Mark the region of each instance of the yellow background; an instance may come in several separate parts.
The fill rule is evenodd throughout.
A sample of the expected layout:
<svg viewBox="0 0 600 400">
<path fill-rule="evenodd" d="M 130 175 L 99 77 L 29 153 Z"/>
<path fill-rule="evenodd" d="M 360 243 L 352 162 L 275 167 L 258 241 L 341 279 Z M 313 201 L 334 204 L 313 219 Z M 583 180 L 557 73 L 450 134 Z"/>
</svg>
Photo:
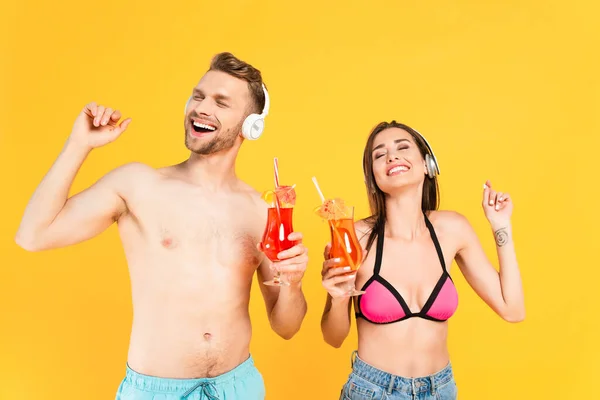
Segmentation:
<svg viewBox="0 0 600 400">
<path fill-rule="evenodd" d="M 310 178 L 316 174 L 326 195 L 343 197 L 357 206 L 357 218 L 368 214 L 361 169 L 362 150 L 368 132 L 380 120 L 398 119 L 420 130 L 432 143 L 441 164 L 442 208 L 463 212 L 476 228 L 489 256 L 496 262 L 493 239 L 480 207 L 481 186 L 486 179 L 514 196 L 514 232 L 526 295 L 527 320 L 515 326 L 502 321 L 476 296 L 455 267 L 454 274 L 460 294 L 459 312 L 450 322 L 449 344 L 461 400 L 600 398 L 595 380 L 600 375 L 598 325 L 600 263 L 593 248 L 598 245 L 598 179 L 596 173 L 599 139 L 599 4 L 591 1 L 369 1 L 182 1 L 152 2 L 110 0 L 101 2 L 24 0 L 3 3 L 1 12 L 0 161 L 3 215 L 0 232 L 0 399 L 112 399 L 124 374 L 131 318 L 129 278 L 115 226 L 86 244 L 42 253 L 28 253 L 15 246 L 13 238 L 26 202 L 62 147 L 80 107 L 92 100 L 118 107 L 134 119 L 128 132 L 115 143 L 92 153 L 72 188 L 78 192 L 112 168 L 133 160 L 156 166 L 175 163 L 187 157 L 182 131 L 182 111 L 187 97 L 217 51 L 230 51 L 262 70 L 273 102 L 263 139 L 245 143 L 238 162 L 238 174 L 260 191 L 272 186 L 272 156 L 279 156 L 282 182 L 297 185 L 296 229 L 305 233 L 312 258 L 304 281 L 309 311 L 300 334 L 288 342 L 271 333 L 256 284 L 251 305 L 254 328 L 252 351 L 267 383 L 267 399 L 336 399 L 349 371 L 349 357 L 356 344 L 355 329 L 340 350 L 328 347 L 321 338 L 319 323 L 325 294 L 320 284 L 321 252 L 328 238 L 327 227 L 310 212 L 319 202 Z"/>
</svg>

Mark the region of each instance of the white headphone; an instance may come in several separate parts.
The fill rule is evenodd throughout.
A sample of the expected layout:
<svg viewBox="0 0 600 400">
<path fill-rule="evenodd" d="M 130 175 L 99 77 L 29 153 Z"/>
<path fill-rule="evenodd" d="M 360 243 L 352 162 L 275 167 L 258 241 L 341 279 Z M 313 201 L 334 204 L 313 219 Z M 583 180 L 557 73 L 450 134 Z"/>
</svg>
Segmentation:
<svg viewBox="0 0 600 400">
<path fill-rule="evenodd" d="M 426 154 L 425 159 L 426 166 L 427 172 L 427 176 L 432 179 L 439 175 L 440 171 L 438 163 L 433 151 L 431 147 L 423 135 L 421 134 L 413 128 L 412 128 L 423 140 L 428 150 L 428 154 Z"/>
<path fill-rule="evenodd" d="M 242 134 L 244 138 L 251 140 L 255 140 L 259 138 L 263 133 L 265 124 L 264 119 L 269 113 L 270 103 L 269 95 L 264 84 L 262 84 L 262 88 L 265 96 L 265 103 L 261 114 L 253 113 L 247 116 L 244 121 L 242 127 Z M 185 106 L 184 113 L 187 112 L 187 108 L 191 99 L 191 96 L 187 102 Z"/>
<path fill-rule="evenodd" d="M 265 97 L 265 103 L 261 114 L 257 114 L 253 113 L 246 117 L 242 126 L 242 133 L 245 138 L 251 140 L 255 140 L 259 138 L 263 133 L 265 124 L 264 119 L 268 114 L 270 106 L 270 101 L 268 93 L 263 83 L 262 87 Z"/>
</svg>

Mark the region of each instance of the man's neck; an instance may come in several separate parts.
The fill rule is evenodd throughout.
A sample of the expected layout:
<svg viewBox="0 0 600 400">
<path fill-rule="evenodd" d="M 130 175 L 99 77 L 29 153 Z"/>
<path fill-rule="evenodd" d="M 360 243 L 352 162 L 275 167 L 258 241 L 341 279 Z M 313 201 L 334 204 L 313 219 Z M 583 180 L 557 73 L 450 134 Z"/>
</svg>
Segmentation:
<svg viewBox="0 0 600 400">
<path fill-rule="evenodd" d="M 203 155 L 192 152 L 187 160 L 179 165 L 182 172 L 191 183 L 215 190 L 233 186 L 237 179 L 235 171 L 235 162 L 239 148 L 232 147 L 231 149 L 213 154 Z"/>
</svg>

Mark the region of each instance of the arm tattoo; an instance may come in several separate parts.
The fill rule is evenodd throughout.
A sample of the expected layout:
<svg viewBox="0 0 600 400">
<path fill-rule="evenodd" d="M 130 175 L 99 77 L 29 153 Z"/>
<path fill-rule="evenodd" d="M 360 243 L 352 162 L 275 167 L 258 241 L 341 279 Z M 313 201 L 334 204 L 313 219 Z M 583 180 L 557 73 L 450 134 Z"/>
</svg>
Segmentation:
<svg viewBox="0 0 600 400">
<path fill-rule="evenodd" d="M 506 228 L 502 228 L 495 231 L 494 234 L 497 246 L 502 247 L 508 243 L 509 239 L 509 235 Z"/>
</svg>

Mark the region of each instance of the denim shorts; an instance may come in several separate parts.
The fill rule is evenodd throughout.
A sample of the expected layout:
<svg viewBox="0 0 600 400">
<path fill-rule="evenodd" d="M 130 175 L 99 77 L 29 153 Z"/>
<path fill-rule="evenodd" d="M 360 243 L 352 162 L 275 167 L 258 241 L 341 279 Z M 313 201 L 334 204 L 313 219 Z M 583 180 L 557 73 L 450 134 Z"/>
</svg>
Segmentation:
<svg viewBox="0 0 600 400">
<path fill-rule="evenodd" d="M 457 396 L 457 389 L 450 363 L 442 370 L 426 377 L 409 378 L 396 376 L 376 368 L 366 363 L 358 357 L 357 352 L 353 353 L 352 371 L 341 392 L 340 400 L 381 400 L 385 399 L 394 400 L 455 400 Z"/>
<path fill-rule="evenodd" d="M 214 378 L 181 379 L 160 378 L 141 374 L 131 370 L 127 365 L 126 375 L 119 388 L 115 400 L 263 400 L 265 396 L 265 388 L 262 376 L 254 365 L 253 359 L 250 357 L 232 370 Z"/>
</svg>

